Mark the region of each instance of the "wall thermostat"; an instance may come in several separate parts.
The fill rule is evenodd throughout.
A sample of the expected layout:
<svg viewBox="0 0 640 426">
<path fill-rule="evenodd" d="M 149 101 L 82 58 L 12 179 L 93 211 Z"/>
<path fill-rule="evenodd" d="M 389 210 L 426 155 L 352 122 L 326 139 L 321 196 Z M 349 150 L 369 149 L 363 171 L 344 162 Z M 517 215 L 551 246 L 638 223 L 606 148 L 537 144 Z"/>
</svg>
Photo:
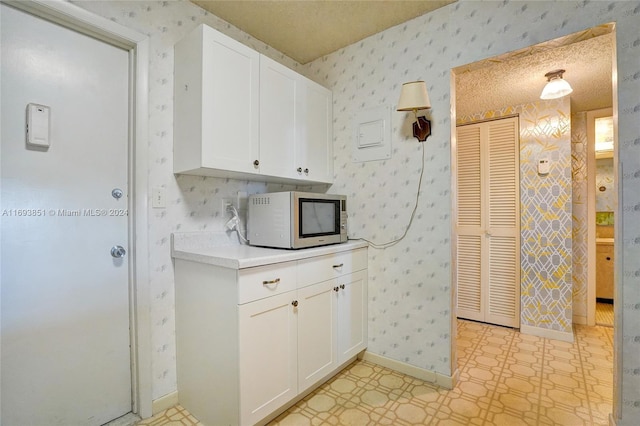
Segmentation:
<svg viewBox="0 0 640 426">
<path fill-rule="evenodd" d="M 549 159 L 545 158 L 539 160 L 538 165 L 538 174 L 543 175 L 545 175 L 549 173 L 550 169 L 550 164 Z"/>
<path fill-rule="evenodd" d="M 50 107 L 43 105 L 32 103 L 27 104 L 27 125 L 26 129 L 27 141 L 26 140 L 28 146 L 48 149 L 50 145 Z"/>
</svg>

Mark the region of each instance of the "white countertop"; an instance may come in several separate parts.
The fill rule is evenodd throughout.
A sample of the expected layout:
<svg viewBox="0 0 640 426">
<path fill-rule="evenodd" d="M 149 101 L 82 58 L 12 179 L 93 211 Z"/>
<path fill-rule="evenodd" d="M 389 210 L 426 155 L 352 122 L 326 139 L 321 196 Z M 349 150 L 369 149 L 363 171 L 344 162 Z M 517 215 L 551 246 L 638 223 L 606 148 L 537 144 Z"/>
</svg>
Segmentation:
<svg viewBox="0 0 640 426">
<path fill-rule="evenodd" d="M 185 260 L 214 265 L 234 269 L 241 269 L 277 263 L 292 261 L 366 247 L 367 243 L 361 240 L 350 240 L 344 243 L 312 248 L 293 250 L 276 249 L 239 245 L 208 246 L 201 244 L 202 239 L 197 239 L 197 244 L 191 244 L 190 238 L 185 238 L 184 233 L 172 235 L 172 257 Z"/>
</svg>

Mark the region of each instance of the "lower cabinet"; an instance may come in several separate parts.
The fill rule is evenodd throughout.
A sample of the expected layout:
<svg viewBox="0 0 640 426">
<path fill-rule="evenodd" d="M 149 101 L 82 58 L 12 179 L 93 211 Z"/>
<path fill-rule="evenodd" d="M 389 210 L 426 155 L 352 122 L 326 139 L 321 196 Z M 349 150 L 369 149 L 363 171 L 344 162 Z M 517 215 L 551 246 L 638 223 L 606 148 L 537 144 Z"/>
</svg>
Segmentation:
<svg viewBox="0 0 640 426">
<path fill-rule="evenodd" d="M 240 395 L 240 424 L 245 425 L 254 424 L 295 397 L 298 392 L 297 320 L 295 310 L 291 303 L 295 301 L 295 290 L 286 293 L 238 306 Z"/>
<path fill-rule="evenodd" d="M 367 339 L 367 271 L 363 270 L 337 279 L 339 289 L 338 294 L 337 318 L 338 328 L 338 363 L 342 363 L 356 355 L 366 347 Z"/>
<path fill-rule="evenodd" d="M 367 347 L 367 248 L 353 250 L 297 261 L 236 270 L 176 259 L 176 323 L 178 390 L 179 402 L 205 425 L 234 424 L 245 426 L 263 423 L 293 400 L 336 373 L 351 359 Z M 312 283 L 311 275 L 323 281 Z"/>
</svg>

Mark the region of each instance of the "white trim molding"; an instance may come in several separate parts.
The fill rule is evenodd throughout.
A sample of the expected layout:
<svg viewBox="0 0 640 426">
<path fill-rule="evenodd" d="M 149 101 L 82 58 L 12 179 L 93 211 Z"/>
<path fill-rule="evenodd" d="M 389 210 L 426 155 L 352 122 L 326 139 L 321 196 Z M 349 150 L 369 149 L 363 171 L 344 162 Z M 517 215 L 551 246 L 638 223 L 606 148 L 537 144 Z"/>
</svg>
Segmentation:
<svg viewBox="0 0 640 426">
<path fill-rule="evenodd" d="M 453 389 L 456 385 L 459 379 L 459 370 L 456 370 L 452 376 L 448 376 L 440 373 L 425 369 L 399 361 L 366 351 L 362 354 L 361 359 L 381 366 L 419 379 L 428 382 L 432 383 L 447 389 Z"/>
<path fill-rule="evenodd" d="M 532 326 L 521 324 L 520 328 L 520 332 L 524 334 L 532 335 L 545 338 L 558 340 L 568 342 L 574 342 L 574 337 L 573 332 L 567 332 L 555 330 Z"/>
<path fill-rule="evenodd" d="M 154 415 L 166 410 L 178 404 L 179 403 L 178 392 L 174 391 L 155 400 L 153 400 L 152 407 L 152 414 Z"/>
<path fill-rule="evenodd" d="M 148 100 L 149 46 L 148 36 L 90 12 L 66 1 L 58 0 L 2 0 L 6 4 L 34 15 L 98 39 L 128 51 L 130 55 L 130 81 L 133 88 L 130 99 L 130 159 L 129 175 L 130 183 L 129 205 L 131 213 L 129 217 L 129 242 L 132 249 L 130 276 L 131 359 L 132 383 L 132 411 L 144 419 L 152 415 L 152 393 L 150 296 L 148 262 Z"/>
</svg>

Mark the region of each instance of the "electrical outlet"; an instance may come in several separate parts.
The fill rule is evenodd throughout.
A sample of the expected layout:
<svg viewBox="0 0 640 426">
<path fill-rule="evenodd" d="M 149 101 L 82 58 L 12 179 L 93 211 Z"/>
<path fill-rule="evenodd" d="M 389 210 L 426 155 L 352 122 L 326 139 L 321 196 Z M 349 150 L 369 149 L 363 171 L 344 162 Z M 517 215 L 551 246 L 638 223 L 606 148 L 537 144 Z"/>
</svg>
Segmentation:
<svg viewBox="0 0 640 426">
<path fill-rule="evenodd" d="M 233 206 L 234 204 L 233 199 L 231 198 L 223 198 L 221 202 L 221 210 L 223 215 L 225 215 L 229 214 L 227 210 L 228 205 L 229 206 Z"/>
</svg>

